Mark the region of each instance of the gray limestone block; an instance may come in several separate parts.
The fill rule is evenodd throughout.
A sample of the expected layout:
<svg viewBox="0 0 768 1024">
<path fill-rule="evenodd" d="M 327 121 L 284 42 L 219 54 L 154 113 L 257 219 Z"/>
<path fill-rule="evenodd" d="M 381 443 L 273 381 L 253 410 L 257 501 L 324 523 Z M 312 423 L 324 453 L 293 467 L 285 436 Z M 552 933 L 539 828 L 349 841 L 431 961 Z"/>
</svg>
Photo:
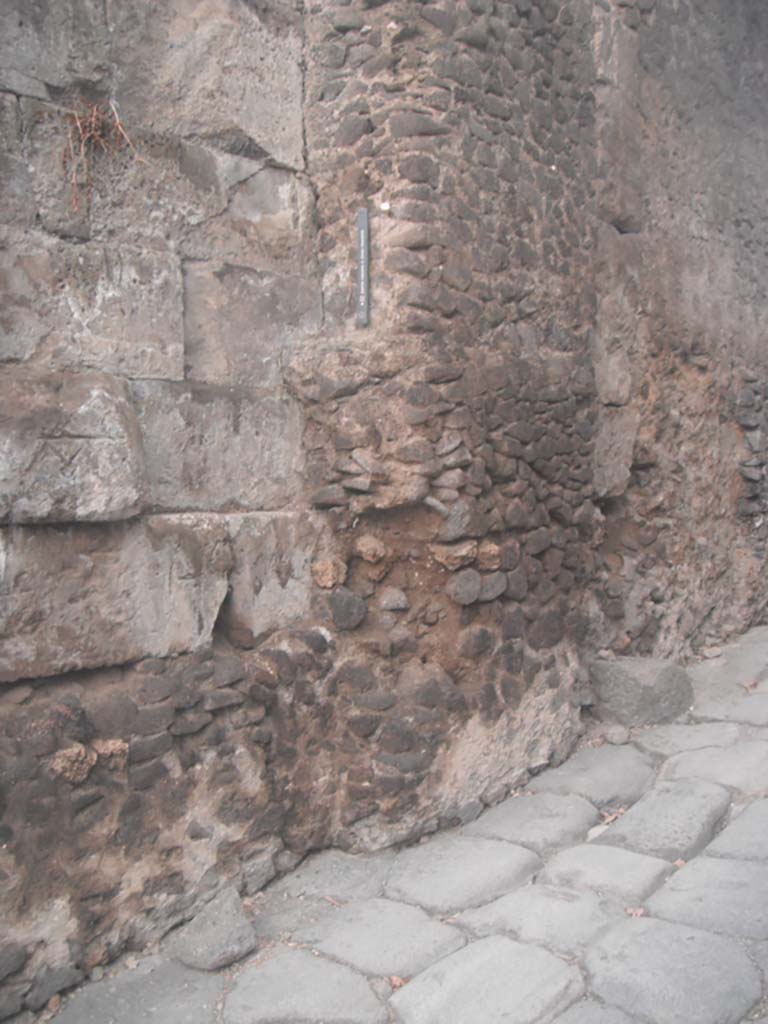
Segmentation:
<svg viewBox="0 0 768 1024">
<path fill-rule="evenodd" d="M 690 678 L 684 669 L 672 661 L 646 658 L 622 657 L 610 660 L 595 659 L 590 662 L 591 680 L 597 696 L 597 711 L 603 718 L 615 720 L 629 727 L 669 722 L 693 706 L 694 696 Z"/>
<path fill-rule="evenodd" d="M 708 842 L 729 808 L 731 799 L 729 791 L 716 784 L 691 779 L 672 782 L 660 782 L 602 833 L 596 842 L 619 846 L 641 853 L 673 861 L 679 858 L 688 859 L 700 851 Z"/>
<path fill-rule="evenodd" d="M 768 939 L 768 865 L 752 861 L 701 857 L 692 861 L 675 874 L 647 903 L 649 911 L 656 916 L 721 934 L 764 941 Z"/>
<path fill-rule="evenodd" d="M 241 959 L 256 947 L 256 936 L 244 910 L 241 900 L 235 888 L 228 888 L 221 891 L 196 917 L 174 933 L 168 943 L 168 951 L 178 960 L 190 967 L 208 971 L 217 970 Z"/>
<path fill-rule="evenodd" d="M 738 1024 L 761 997 L 760 973 L 735 941 L 687 927 L 649 919 L 625 920 L 599 938 L 588 951 L 586 965 L 593 993 L 605 1002 L 639 1018 L 662 1024 Z"/>
<path fill-rule="evenodd" d="M 768 794 L 768 742 L 754 741 L 741 741 L 726 747 L 708 747 L 681 753 L 668 759 L 661 769 L 660 778 L 665 780 L 670 779 L 697 778 L 713 782 L 739 791 L 747 796 L 762 796 Z"/>
<path fill-rule="evenodd" d="M 278 948 L 265 959 L 248 964 L 238 975 L 225 999 L 222 1020 L 224 1024 L 301 1024 L 318 1021 L 328 1024 L 385 1024 L 387 1016 L 386 1010 L 363 977 L 348 967 L 314 955 L 309 950 Z"/>
<path fill-rule="evenodd" d="M 666 861 L 610 846 L 601 846 L 594 843 L 587 843 L 564 850 L 552 857 L 538 878 L 539 882 L 565 888 L 592 890 L 608 898 L 635 905 L 640 903 L 661 884 L 672 868 Z"/>
<path fill-rule="evenodd" d="M 610 745 L 596 748 L 584 748 L 557 768 L 546 771 L 532 779 L 528 786 L 531 791 L 538 793 L 546 792 L 581 795 L 598 807 L 615 806 L 626 806 L 636 801 L 652 783 L 654 775 L 653 765 L 649 758 L 632 747 L 618 747 Z"/>
<path fill-rule="evenodd" d="M 314 924 L 303 927 L 294 934 L 294 940 L 308 945 L 335 960 L 344 962 L 368 975 L 410 977 L 426 969 L 429 965 L 463 946 L 466 940 L 459 930 L 433 920 L 420 908 L 384 899 L 372 899 L 347 904 Z"/>
<path fill-rule="evenodd" d="M 488 1024 L 529 1024 L 551 1017 L 583 993 L 583 982 L 578 970 L 546 951 L 533 946 L 525 946 L 501 935 L 477 941 L 435 964 L 396 992 L 390 1001 L 402 1024 L 466 1024 L 471 1020 Z"/>
<path fill-rule="evenodd" d="M 387 882 L 385 892 L 388 898 L 417 904 L 430 911 L 444 913 L 460 910 L 485 903 L 525 883 L 540 866 L 540 859 L 528 850 L 503 842 L 452 833 L 445 833 L 422 844 L 403 850 L 398 854 Z"/>
<path fill-rule="evenodd" d="M 598 821 L 599 815 L 594 806 L 580 796 L 551 793 L 542 793 L 537 795 L 521 795 L 510 798 L 485 812 L 471 824 L 463 828 L 464 834 L 509 841 L 530 849 L 542 856 L 559 846 L 571 844 L 585 837 L 590 827 Z"/>
<path fill-rule="evenodd" d="M 70 998 L 56 1016 L 57 1024 L 143 1024 L 214 1024 L 217 1020 L 217 1005 L 223 990 L 223 979 L 221 975 L 199 972 L 172 961 L 163 960 L 159 956 L 143 959 L 134 970 L 124 970 L 112 977 L 83 986 Z"/>
<path fill-rule="evenodd" d="M 750 860 L 768 861 L 768 799 L 756 801 L 748 806 L 734 817 L 731 822 L 707 847 L 705 852 L 708 857 L 712 856 Z"/>
<path fill-rule="evenodd" d="M 545 947 L 555 952 L 567 955 L 578 955 L 593 938 L 612 923 L 615 919 L 603 906 L 599 897 L 593 892 L 559 888 L 542 884 L 527 885 L 488 904 L 465 912 L 457 920 L 478 936 L 501 933 L 510 935 L 522 941 Z"/>
</svg>

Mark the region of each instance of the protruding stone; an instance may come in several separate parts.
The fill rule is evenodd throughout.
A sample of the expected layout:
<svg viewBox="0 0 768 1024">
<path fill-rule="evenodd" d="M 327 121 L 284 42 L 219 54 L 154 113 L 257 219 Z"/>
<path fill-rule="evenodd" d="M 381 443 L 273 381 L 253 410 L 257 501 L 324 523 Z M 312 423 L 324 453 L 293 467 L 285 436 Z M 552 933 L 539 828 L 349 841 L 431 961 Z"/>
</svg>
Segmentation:
<svg viewBox="0 0 768 1024">
<path fill-rule="evenodd" d="M 353 630 L 359 627 L 367 616 L 367 606 L 365 601 L 346 587 L 339 587 L 330 595 L 330 606 L 334 621 L 337 627 L 342 630 Z"/>
<path fill-rule="evenodd" d="M 446 592 L 451 599 L 458 604 L 466 606 L 477 602 L 480 598 L 482 588 L 483 578 L 475 569 L 467 568 L 460 571 L 450 578 L 446 587 Z"/>
<path fill-rule="evenodd" d="M 683 668 L 672 661 L 646 658 L 622 657 L 611 660 L 595 659 L 590 663 L 590 674 L 598 699 L 597 709 L 602 716 L 630 727 L 669 722 L 693 706 L 694 696 L 690 678 Z"/>
<path fill-rule="evenodd" d="M 228 888 L 219 893 L 195 918 L 173 935 L 169 944 L 169 950 L 175 958 L 190 967 L 208 971 L 217 970 L 241 959 L 256 947 L 256 937 L 252 927 L 246 916 L 239 896 L 234 888 Z"/>
</svg>

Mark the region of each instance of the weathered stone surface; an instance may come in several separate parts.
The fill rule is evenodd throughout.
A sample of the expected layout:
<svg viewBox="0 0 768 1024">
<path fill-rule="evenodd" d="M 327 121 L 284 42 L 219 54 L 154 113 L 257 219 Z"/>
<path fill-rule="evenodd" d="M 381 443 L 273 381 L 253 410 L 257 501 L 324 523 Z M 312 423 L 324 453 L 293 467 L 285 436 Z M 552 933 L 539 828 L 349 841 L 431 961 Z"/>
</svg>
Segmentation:
<svg viewBox="0 0 768 1024">
<path fill-rule="evenodd" d="M 7 367 L 0 378 L 0 459 L 0 520 L 17 523 L 115 520 L 129 518 L 143 509 L 146 488 L 143 453 L 137 421 L 125 386 L 115 379 L 99 373 L 47 374 L 21 367 Z"/>
<path fill-rule="evenodd" d="M 90 525 L 67 528 L 17 527 L 2 531 L 2 587 L 9 595 L 0 615 L 0 681 L 52 675 L 74 669 L 129 662 L 148 656 L 163 656 L 197 648 L 209 640 L 218 611 L 227 591 L 227 574 L 231 565 L 231 550 L 225 524 L 215 517 L 199 516 L 156 516 L 131 525 Z"/>
<path fill-rule="evenodd" d="M 444 1024 L 463 1024 L 472 1019 L 509 1024 L 530 1024 L 558 1011 L 582 993 L 583 983 L 578 971 L 544 950 L 524 946 L 500 935 L 478 941 L 439 962 L 395 993 L 390 1002 L 404 1024 L 430 1024 L 436 1020 Z"/>
<path fill-rule="evenodd" d="M 502 933 L 508 934 L 522 941 L 545 947 L 556 952 L 568 955 L 578 955 L 594 937 L 615 919 L 602 906 L 599 898 L 594 892 L 553 887 L 542 883 L 525 886 L 486 905 L 463 913 L 457 920 L 478 936 Z"/>
<path fill-rule="evenodd" d="M 365 601 L 346 587 L 338 587 L 331 595 L 329 601 L 334 621 L 337 627 L 342 630 L 354 630 L 363 623 L 367 613 L 367 606 Z"/>
<path fill-rule="evenodd" d="M 758 800 L 740 811 L 726 828 L 708 845 L 705 852 L 707 856 L 730 857 L 746 860 L 768 861 L 768 800 Z"/>
<path fill-rule="evenodd" d="M 669 863 L 660 859 L 617 848 L 590 843 L 563 850 L 552 857 L 539 877 L 540 882 L 558 887 L 574 889 L 589 889 L 613 899 L 621 900 L 633 905 L 640 903 L 659 886 L 672 869 Z"/>
<path fill-rule="evenodd" d="M 446 586 L 446 592 L 451 599 L 462 606 L 470 605 L 480 600 L 483 578 L 477 570 L 470 568 L 466 568 L 455 573 L 449 580 Z"/>
<path fill-rule="evenodd" d="M 589 828 L 597 822 L 599 815 L 594 806 L 582 797 L 543 793 L 534 796 L 523 795 L 511 798 L 488 810 L 463 830 L 465 834 L 505 840 L 526 847 L 543 856 L 558 846 L 568 845 L 585 837 Z"/>
<path fill-rule="evenodd" d="M 228 511 L 278 509 L 297 499 L 304 459 L 301 446 L 302 418 L 296 403 L 267 393 L 239 389 L 151 381 L 133 384 L 132 391 L 141 428 L 152 507 L 156 511 Z"/>
<path fill-rule="evenodd" d="M 667 779 L 699 778 L 727 786 L 749 796 L 761 796 L 768 792 L 768 743 L 753 741 L 741 741 L 729 747 L 708 747 L 685 752 L 670 758 L 662 768 L 660 778 Z"/>
<path fill-rule="evenodd" d="M 651 913 L 662 918 L 721 934 L 764 941 L 768 939 L 768 865 L 751 861 L 700 857 L 685 866 L 666 882 L 664 887 L 648 901 L 648 908 Z"/>
<path fill-rule="evenodd" d="M 4 981 L 6 978 L 20 970 L 28 960 L 29 955 L 24 947 L 18 943 L 4 943 L 0 948 L 0 981 Z"/>
<path fill-rule="evenodd" d="M 694 699 L 691 681 L 685 670 L 674 662 L 647 658 L 617 658 L 612 660 L 594 659 L 590 664 L 591 680 L 597 695 L 597 708 L 602 717 L 615 720 L 630 727 L 654 724 L 670 721 L 691 707 Z"/>
<path fill-rule="evenodd" d="M 194 919 L 173 934 L 168 947 L 171 954 L 178 960 L 190 967 L 206 971 L 217 970 L 241 959 L 256 947 L 256 937 L 252 927 L 245 914 L 242 902 L 236 890 L 230 887 L 221 891 Z"/>
<path fill-rule="evenodd" d="M 83 980 L 83 972 L 72 964 L 58 967 L 46 968 L 36 977 L 34 984 L 26 996 L 24 1002 L 26 1007 L 34 1011 L 42 1010 L 52 997 L 73 987 Z"/>
<path fill-rule="evenodd" d="M 635 410 L 627 408 L 614 408 L 606 407 L 602 412 L 597 434 L 595 438 L 593 460 L 593 476 L 596 493 L 600 497 L 616 497 L 624 493 L 629 482 L 633 453 L 639 425 L 639 417 Z"/>
<path fill-rule="evenodd" d="M 214 1024 L 217 1018 L 217 1005 L 223 990 L 223 977 L 215 974 L 198 972 L 180 964 L 157 957 L 150 957 L 140 963 L 134 970 L 124 971 L 113 977 L 84 986 L 71 998 L 57 1015 L 57 1020 L 64 1024 L 103 1024 L 108 1021 L 118 1024 L 149 1024 L 160 1019 L 170 1024 Z"/>
<path fill-rule="evenodd" d="M 272 1024 L 276 1021 L 292 1024 L 319 1019 L 328 1024 L 384 1024 L 387 1019 L 386 1011 L 364 979 L 350 968 L 313 955 L 304 949 L 278 949 L 264 960 L 247 965 L 239 974 L 225 1000 L 223 1015 L 223 1024 Z"/>
<path fill-rule="evenodd" d="M 268 891 L 269 896 L 282 900 L 288 897 L 305 898 L 315 896 L 322 898 L 329 897 L 338 901 L 363 901 L 382 895 L 385 882 L 392 868 L 396 855 L 395 851 L 388 850 L 375 854 L 351 854 L 331 849 L 310 856 L 295 870 L 278 881 Z"/>
<path fill-rule="evenodd" d="M 521 847 L 492 840 L 446 833 L 425 844 L 406 849 L 399 853 L 387 881 L 385 893 L 388 898 L 417 904 L 428 910 L 444 913 L 481 905 L 525 883 L 540 866 L 538 857 Z M 483 865 L 482 873 L 476 869 L 479 863 Z"/>
<path fill-rule="evenodd" d="M 588 952 L 586 963 L 593 991 L 597 996 L 631 1014 L 663 1024 L 689 1024 L 694 1020 L 699 1024 L 738 1024 L 761 997 L 761 977 L 744 952 L 731 940 L 686 927 L 659 921 L 639 919 L 624 921 L 598 939 Z"/>
<path fill-rule="evenodd" d="M 459 949 L 466 942 L 461 932 L 447 925 L 431 920 L 420 908 L 384 899 L 373 899 L 365 901 L 349 903 L 314 925 L 306 926 L 293 934 L 295 940 L 309 945 L 335 960 L 344 962 L 368 975 L 410 977 L 426 969 L 430 964 Z"/>
<path fill-rule="evenodd" d="M 650 784 L 654 774 L 651 762 L 647 757 L 630 747 L 603 746 L 598 748 L 584 748 L 559 767 L 545 772 L 530 781 L 528 788 L 534 792 L 571 793 L 583 796 L 598 807 L 629 805 L 639 798 Z"/>
<path fill-rule="evenodd" d="M 633 1024 L 633 1019 L 617 1008 L 606 1006 L 594 1000 L 586 1000 L 576 1004 L 568 1009 L 565 1013 L 556 1018 L 555 1024 Z"/>
<path fill-rule="evenodd" d="M 618 846 L 670 861 L 689 858 L 699 852 L 707 843 L 730 806 L 730 792 L 721 786 L 692 779 L 673 782 L 660 782 L 599 836 L 597 842 Z"/>
<path fill-rule="evenodd" d="M 632 743 L 646 753 L 667 757 L 689 750 L 694 750 L 709 747 L 728 746 L 736 742 L 739 737 L 739 730 L 735 724 L 721 723 L 708 723 L 697 725 L 663 725 L 646 728 L 633 733 Z"/>
</svg>

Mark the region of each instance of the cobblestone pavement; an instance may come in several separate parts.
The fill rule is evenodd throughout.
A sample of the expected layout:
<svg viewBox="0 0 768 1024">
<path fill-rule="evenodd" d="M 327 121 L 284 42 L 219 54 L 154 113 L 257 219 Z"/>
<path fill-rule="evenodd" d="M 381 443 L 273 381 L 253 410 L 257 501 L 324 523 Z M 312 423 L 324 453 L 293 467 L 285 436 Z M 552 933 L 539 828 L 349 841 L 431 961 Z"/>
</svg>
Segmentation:
<svg viewBox="0 0 768 1024">
<path fill-rule="evenodd" d="M 691 670 L 696 696 L 694 708 L 674 724 L 635 730 L 623 745 L 592 741 L 563 765 L 534 777 L 528 788 L 461 828 L 439 834 L 413 847 L 362 857 L 331 851 L 314 856 L 259 896 L 252 908 L 258 947 L 234 968 L 217 972 L 197 971 L 170 958 L 172 948 L 79 989 L 63 1006 L 54 1024 L 496 1024 L 738 1024 L 768 1020 L 768 628 L 761 627 Z"/>
</svg>

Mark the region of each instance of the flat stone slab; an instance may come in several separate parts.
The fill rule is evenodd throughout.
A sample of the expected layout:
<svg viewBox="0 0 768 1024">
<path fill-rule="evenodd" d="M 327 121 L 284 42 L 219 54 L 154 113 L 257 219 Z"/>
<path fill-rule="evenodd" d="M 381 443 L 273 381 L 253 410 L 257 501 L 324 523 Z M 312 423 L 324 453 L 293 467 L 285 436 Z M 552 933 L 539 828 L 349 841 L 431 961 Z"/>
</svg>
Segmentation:
<svg viewBox="0 0 768 1024">
<path fill-rule="evenodd" d="M 433 920 L 420 908 L 384 899 L 373 899 L 348 904 L 327 916 L 317 925 L 303 928 L 294 934 L 296 941 L 305 943 L 336 960 L 340 960 L 369 975 L 409 977 L 417 974 L 439 959 L 461 948 L 466 941 L 460 930 Z"/>
<path fill-rule="evenodd" d="M 134 970 L 125 970 L 111 978 L 85 985 L 72 996 L 56 1016 L 57 1024 L 156 1024 L 213 1024 L 217 1019 L 217 1006 L 223 991 L 223 978 L 219 975 L 198 972 L 180 964 L 157 957 L 144 959 Z"/>
<path fill-rule="evenodd" d="M 590 891 L 578 891 L 553 887 L 542 884 L 525 886 L 485 906 L 464 912 L 457 921 L 478 936 L 505 933 L 525 942 L 530 942 L 567 955 L 579 954 L 601 930 L 605 930 L 616 918 L 604 909 L 598 896 Z"/>
<path fill-rule="evenodd" d="M 730 857 L 746 860 L 768 860 L 768 799 L 754 802 L 739 813 L 731 822 L 707 847 L 705 852 L 707 856 Z"/>
<path fill-rule="evenodd" d="M 547 792 L 565 794 L 576 794 L 584 797 L 599 808 L 625 806 L 633 803 L 652 785 L 654 770 L 651 760 L 633 747 L 608 745 L 595 748 L 584 748 L 559 767 L 549 770 L 534 778 L 527 788 L 536 793 Z"/>
<path fill-rule="evenodd" d="M 571 1007 L 563 1014 L 555 1019 L 554 1024 L 634 1024 L 634 1019 L 615 1007 L 606 1006 L 594 1000 L 584 1000 Z"/>
<path fill-rule="evenodd" d="M 382 894 L 385 880 L 396 857 L 395 850 L 374 854 L 351 854 L 338 850 L 327 850 L 307 858 L 299 867 L 269 887 L 269 895 L 330 897 L 346 901 L 371 898 Z"/>
<path fill-rule="evenodd" d="M 671 865 L 663 860 L 611 846 L 589 843 L 576 846 L 560 852 L 551 859 L 538 877 L 538 882 L 564 888 L 592 890 L 612 899 L 619 900 L 633 905 L 641 902 L 660 885 L 671 870 Z"/>
<path fill-rule="evenodd" d="M 599 815 L 595 807 L 582 797 L 573 795 L 566 796 L 553 793 L 543 793 L 538 795 L 522 795 L 508 799 L 483 813 L 480 817 L 462 830 L 464 834 L 481 836 L 509 841 L 533 850 L 536 854 L 543 855 L 560 846 L 571 844 L 585 837 L 590 827 L 597 822 Z"/>
<path fill-rule="evenodd" d="M 660 1024 L 739 1024 L 744 1016 L 761 998 L 760 973 L 735 941 L 680 925 L 643 918 L 624 921 L 599 938 L 587 953 L 586 964 L 593 993 L 599 998 L 641 1019 Z"/>
<path fill-rule="evenodd" d="M 696 778 L 714 782 L 735 789 L 748 796 L 762 796 L 768 794 L 768 743 L 756 741 L 740 741 L 732 746 L 724 747 L 710 747 L 679 754 L 669 759 L 662 768 L 660 778 L 666 780 L 671 779 Z"/>
<path fill-rule="evenodd" d="M 730 792 L 722 786 L 697 780 L 680 780 L 659 783 L 594 841 L 599 843 L 613 845 L 670 861 L 680 858 L 687 859 L 701 850 L 712 837 L 717 826 L 727 812 L 731 802 Z"/>
<path fill-rule="evenodd" d="M 632 742 L 641 750 L 649 754 L 661 756 L 666 758 L 685 751 L 711 747 L 729 746 L 739 740 L 739 729 L 736 724 L 730 723 L 713 722 L 693 725 L 670 724 L 648 727 L 633 733 Z"/>
<path fill-rule="evenodd" d="M 364 978 L 348 967 L 314 955 L 306 950 L 282 948 L 268 959 L 247 965 L 239 974 L 225 1000 L 222 1021 L 226 1024 L 301 1024 L 317 1021 L 326 1024 L 385 1024 L 388 1014 Z"/>
<path fill-rule="evenodd" d="M 688 864 L 669 879 L 665 886 L 648 901 L 647 908 L 653 915 L 717 933 L 759 940 L 768 940 L 768 866 L 754 861 L 700 857 Z"/>
<path fill-rule="evenodd" d="M 619 657 L 612 659 L 593 659 L 589 665 L 590 675 L 597 697 L 597 710 L 602 717 L 630 727 L 670 721 L 691 708 L 695 699 L 689 675 L 681 666 L 670 660 L 632 657 Z"/>
<path fill-rule="evenodd" d="M 168 943 L 168 951 L 175 958 L 190 967 L 208 971 L 217 970 L 241 959 L 256 947 L 257 941 L 253 928 L 245 914 L 242 902 L 236 890 L 230 887 L 221 892 L 192 920 L 174 933 Z"/>
<path fill-rule="evenodd" d="M 578 970 L 544 950 L 523 945 L 505 937 L 495 936 L 478 941 L 442 960 L 397 991 L 390 1001 L 402 1024 L 481 1024 L 531 1024 L 564 1008 L 583 993 L 583 981 Z"/>
<path fill-rule="evenodd" d="M 745 697 L 731 706 L 716 711 L 718 719 L 729 722 L 757 726 L 768 726 L 768 693 L 755 693 Z"/>
<path fill-rule="evenodd" d="M 400 851 L 393 866 L 385 891 L 388 898 L 417 904 L 432 912 L 449 913 L 486 903 L 524 884 L 541 866 L 539 858 L 530 851 L 505 842 L 452 833 L 438 836 L 425 843 Z"/>
</svg>

